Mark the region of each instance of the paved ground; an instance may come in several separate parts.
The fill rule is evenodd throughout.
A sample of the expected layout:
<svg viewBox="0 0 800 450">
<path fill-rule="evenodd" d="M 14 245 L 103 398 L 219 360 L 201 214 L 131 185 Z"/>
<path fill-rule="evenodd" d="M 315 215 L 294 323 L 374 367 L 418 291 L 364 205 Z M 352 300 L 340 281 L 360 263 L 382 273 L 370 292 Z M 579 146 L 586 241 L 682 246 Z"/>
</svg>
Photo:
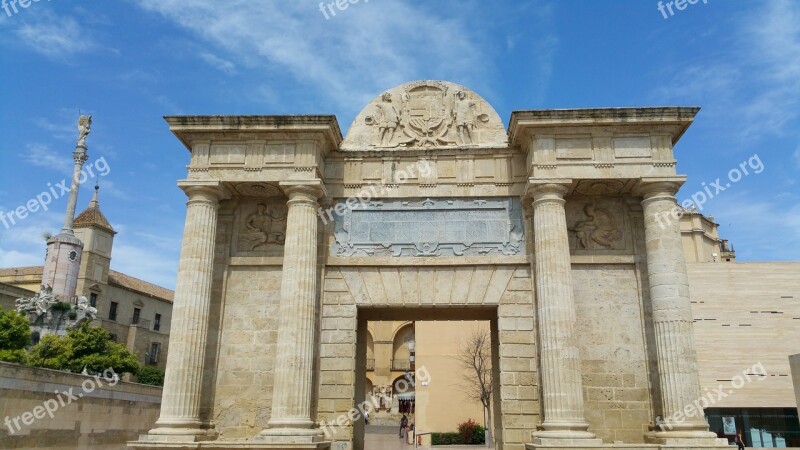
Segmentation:
<svg viewBox="0 0 800 450">
<path fill-rule="evenodd" d="M 413 449 L 414 445 L 406 445 L 399 437 L 399 426 L 385 426 L 371 425 L 366 427 L 365 444 L 365 450 L 406 450 Z"/>
</svg>

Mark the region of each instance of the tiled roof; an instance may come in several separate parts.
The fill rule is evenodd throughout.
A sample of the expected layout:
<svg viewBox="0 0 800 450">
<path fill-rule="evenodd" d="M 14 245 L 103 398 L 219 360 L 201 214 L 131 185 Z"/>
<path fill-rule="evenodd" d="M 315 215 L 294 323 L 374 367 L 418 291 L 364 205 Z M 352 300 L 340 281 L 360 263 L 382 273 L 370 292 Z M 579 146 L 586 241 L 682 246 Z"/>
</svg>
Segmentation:
<svg viewBox="0 0 800 450">
<path fill-rule="evenodd" d="M 116 271 L 110 270 L 108 278 L 109 284 L 115 285 L 140 292 L 161 299 L 172 302 L 174 297 L 174 291 L 167 289 L 145 281 L 124 274 Z"/>
<path fill-rule="evenodd" d="M 99 187 L 95 185 L 95 192 L 92 200 L 87 208 L 75 217 L 73 224 L 74 228 L 90 227 L 93 226 L 112 232 L 115 232 L 109 222 L 100 210 L 98 199 L 98 193 Z"/>
<path fill-rule="evenodd" d="M 43 271 L 43 266 L 30 266 L 26 267 L 18 267 L 6 268 L 0 269 L 0 276 L 4 276 L 19 275 L 23 276 L 28 275 L 42 275 Z"/>
<path fill-rule="evenodd" d="M 109 284 L 136 291 L 157 298 L 170 302 L 173 301 L 174 295 L 173 291 L 119 272 L 111 270 L 108 279 Z M 37 275 L 41 276 L 43 272 L 43 266 L 30 266 L 28 267 L 21 267 L 0 269 L 0 276 L 29 275 Z"/>
</svg>

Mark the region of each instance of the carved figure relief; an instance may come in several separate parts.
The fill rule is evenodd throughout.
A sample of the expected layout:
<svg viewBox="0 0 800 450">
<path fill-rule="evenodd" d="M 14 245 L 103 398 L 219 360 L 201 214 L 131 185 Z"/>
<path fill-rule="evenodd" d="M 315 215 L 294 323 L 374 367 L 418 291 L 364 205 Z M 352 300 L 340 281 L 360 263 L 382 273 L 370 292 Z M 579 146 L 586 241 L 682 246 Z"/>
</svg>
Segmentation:
<svg viewBox="0 0 800 450">
<path fill-rule="evenodd" d="M 596 208 L 591 204 L 587 204 L 584 208 L 584 214 L 587 216 L 588 220 L 577 222 L 573 229 L 576 235 L 578 248 L 589 250 L 599 248 L 612 249 L 617 241 L 618 243 L 622 238 L 623 234 L 612 215 L 608 210 L 601 208 Z"/>
<path fill-rule="evenodd" d="M 372 146 L 385 148 L 404 147 L 430 147 L 477 144 L 474 130 L 489 121 L 489 115 L 481 112 L 479 102 L 468 97 L 465 91 L 450 92 L 447 86 L 422 85 L 407 90 L 400 95 L 396 96 L 389 92 L 384 93 L 373 107 L 372 113 L 365 117 L 364 123 L 374 128 Z"/>
<path fill-rule="evenodd" d="M 243 216 L 242 224 L 239 236 L 239 251 L 251 252 L 268 251 L 270 247 L 274 245 L 283 246 L 285 242 L 285 224 L 287 215 L 285 205 L 260 203 L 255 206 L 255 211 L 249 214 Z"/>
</svg>

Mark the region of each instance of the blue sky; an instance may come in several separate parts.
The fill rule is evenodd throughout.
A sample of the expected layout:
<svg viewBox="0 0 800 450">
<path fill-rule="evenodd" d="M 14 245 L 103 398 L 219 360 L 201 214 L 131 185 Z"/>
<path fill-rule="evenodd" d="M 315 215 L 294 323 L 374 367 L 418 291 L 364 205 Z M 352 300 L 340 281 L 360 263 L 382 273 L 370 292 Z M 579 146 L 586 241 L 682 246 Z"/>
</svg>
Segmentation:
<svg viewBox="0 0 800 450">
<path fill-rule="evenodd" d="M 703 206 L 721 224 L 720 233 L 734 244 L 739 260 L 800 260 L 800 2 L 788 0 L 754 1 L 702 0 L 665 19 L 654 0 L 587 1 L 422 1 L 362 0 L 326 19 L 317 1 L 201 0 L 41 0 L 23 8 L 0 10 L 0 129 L 3 172 L 0 181 L 0 213 L 15 209 L 70 175 L 78 111 L 94 114 L 93 132 L 88 140 L 91 160 L 103 157 L 111 170 L 100 179 L 100 206 L 117 231 L 111 268 L 170 288 L 174 287 L 186 199 L 174 182 L 186 175 L 189 152 L 170 134 L 161 116 L 176 114 L 335 114 L 344 132 L 363 105 L 387 88 L 415 79 L 445 79 L 469 86 L 493 105 L 506 123 L 512 110 L 585 107 L 695 105 L 704 108 L 676 149 L 679 172 L 690 176 L 678 198 L 687 198 L 757 153 L 765 168 L 760 174 L 751 173 Z M 67 198 L 61 198 L 8 228 L 0 224 L 0 267 L 41 264 L 44 256 L 43 232 L 60 230 Z M 78 210 L 87 207 L 93 180 L 82 186 Z"/>
</svg>

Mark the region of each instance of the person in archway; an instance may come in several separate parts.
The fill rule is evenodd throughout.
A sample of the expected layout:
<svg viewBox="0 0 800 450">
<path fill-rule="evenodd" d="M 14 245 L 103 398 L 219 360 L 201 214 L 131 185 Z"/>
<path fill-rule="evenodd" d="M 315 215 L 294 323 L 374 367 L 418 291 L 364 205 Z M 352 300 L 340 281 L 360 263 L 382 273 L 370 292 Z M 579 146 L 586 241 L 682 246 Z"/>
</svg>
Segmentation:
<svg viewBox="0 0 800 450">
<path fill-rule="evenodd" d="M 738 450 L 743 450 L 745 449 L 745 445 L 740 431 L 737 430 L 737 433 L 734 438 L 734 443 L 738 446 Z"/>
<path fill-rule="evenodd" d="M 408 424 L 408 419 L 407 417 L 404 413 L 400 421 L 400 427 L 399 434 L 400 438 L 404 438 L 404 432 Z"/>
</svg>

